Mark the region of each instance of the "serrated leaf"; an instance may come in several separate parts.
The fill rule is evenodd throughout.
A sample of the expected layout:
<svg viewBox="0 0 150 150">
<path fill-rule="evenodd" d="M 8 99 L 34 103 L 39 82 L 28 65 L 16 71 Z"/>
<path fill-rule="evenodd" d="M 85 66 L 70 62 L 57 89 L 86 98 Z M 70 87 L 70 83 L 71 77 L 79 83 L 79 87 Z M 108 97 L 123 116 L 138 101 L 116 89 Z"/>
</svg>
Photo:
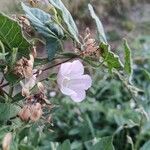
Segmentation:
<svg viewBox="0 0 150 150">
<path fill-rule="evenodd" d="M 124 69 L 127 74 L 130 75 L 132 74 L 132 66 L 131 53 L 131 49 L 130 49 L 128 44 L 126 40 L 124 42 L 125 58 Z"/>
<path fill-rule="evenodd" d="M 112 142 L 112 137 L 104 137 L 100 139 L 99 142 L 97 142 L 93 147 L 92 145 L 91 150 L 115 150 L 113 145 Z"/>
<path fill-rule="evenodd" d="M 79 43 L 78 34 L 78 30 L 76 25 L 70 13 L 64 5 L 61 0 L 49 0 L 49 1 L 55 8 L 61 12 L 62 18 L 67 26 L 69 31 L 76 41 Z"/>
<path fill-rule="evenodd" d="M 1 121 L 5 121 L 17 115 L 20 109 L 21 108 L 13 104 L 4 103 L 0 103 L 0 119 Z"/>
<path fill-rule="evenodd" d="M 29 49 L 30 45 L 28 41 L 25 38 L 22 33 L 20 25 L 14 20 L 5 15 L 1 13 L 0 14 L 0 39 L 4 45 L 5 47 L 6 52 L 10 52 L 13 48 L 18 48 L 18 51 L 20 55 L 25 55 L 25 56 L 29 54 Z"/>
<path fill-rule="evenodd" d="M 98 37 L 100 41 L 100 42 L 104 42 L 107 43 L 107 41 L 104 30 L 103 26 L 100 20 L 96 14 L 91 4 L 88 4 L 88 6 L 91 16 L 94 20 L 95 21 L 98 33 Z"/>
<path fill-rule="evenodd" d="M 123 67 L 123 65 L 120 60 L 118 55 L 114 54 L 110 49 L 110 45 L 106 44 L 102 42 L 99 47 L 100 49 L 101 55 L 104 59 L 107 64 L 109 69 L 112 70 L 113 68 L 118 69 L 124 68 Z"/>
</svg>

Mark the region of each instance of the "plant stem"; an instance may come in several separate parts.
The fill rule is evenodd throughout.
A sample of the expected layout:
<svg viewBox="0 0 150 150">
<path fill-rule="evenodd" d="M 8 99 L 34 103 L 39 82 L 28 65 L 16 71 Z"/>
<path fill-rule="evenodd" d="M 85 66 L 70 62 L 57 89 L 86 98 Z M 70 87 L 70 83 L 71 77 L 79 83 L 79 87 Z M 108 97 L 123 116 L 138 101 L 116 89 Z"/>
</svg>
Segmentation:
<svg viewBox="0 0 150 150">
<path fill-rule="evenodd" d="M 66 60 L 61 62 L 48 67 L 42 70 L 42 72 L 43 72 L 50 69 L 60 65 L 63 63 L 67 62 L 77 57 L 73 57 L 71 58 L 70 58 Z M 35 74 L 36 74 L 36 73 L 35 72 Z"/>
<path fill-rule="evenodd" d="M 14 87 L 12 86 L 10 86 L 9 91 L 9 95 L 12 96 L 13 94 Z"/>
</svg>

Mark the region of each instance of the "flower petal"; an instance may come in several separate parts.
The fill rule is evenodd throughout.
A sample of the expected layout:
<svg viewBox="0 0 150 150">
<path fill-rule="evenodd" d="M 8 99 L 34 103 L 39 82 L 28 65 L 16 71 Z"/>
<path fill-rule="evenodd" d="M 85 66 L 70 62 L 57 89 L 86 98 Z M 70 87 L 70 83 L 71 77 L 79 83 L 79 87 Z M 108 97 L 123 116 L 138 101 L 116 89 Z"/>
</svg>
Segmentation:
<svg viewBox="0 0 150 150">
<path fill-rule="evenodd" d="M 66 87 L 62 86 L 63 87 L 60 87 L 61 92 L 66 95 L 70 96 L 76 93 L 72 90 Z"/>
<path fill-rule="evenodd" d="M 69 88 L 73 90 L 77 89 L 81 89 L 86 90 L 91 87 L 92 84 L 92 80 L 90 76 L 88 75 L 83 75 L 81 76 L 77 76 L 72 79 L 68 82 L 68 88 Z"/>
<path fill-rule="evenodd" d="M 60 74 L 64 76 L 69 74 L 71 70 L 72 64 L 71 62 L 69 62 L 61 64 L 60 71 L 59 69 L 59 74 Z"/>
<path fill-rule="evenodd" d="M 80 102 L 84 100 L 86 96 L 86 94 L 84 90 L 78 90 L 74 91 L 77 93 L 71 95 L 71 99 L 75 102 Z"/>
<path fill-rule="evenodd" d="M 84 71 L 84 67 L 82 63 L 78 60 L 76 60 L 72 62 L 71 66 L 71 70 L 70 75 L 83 75 Z"/>
</svg>

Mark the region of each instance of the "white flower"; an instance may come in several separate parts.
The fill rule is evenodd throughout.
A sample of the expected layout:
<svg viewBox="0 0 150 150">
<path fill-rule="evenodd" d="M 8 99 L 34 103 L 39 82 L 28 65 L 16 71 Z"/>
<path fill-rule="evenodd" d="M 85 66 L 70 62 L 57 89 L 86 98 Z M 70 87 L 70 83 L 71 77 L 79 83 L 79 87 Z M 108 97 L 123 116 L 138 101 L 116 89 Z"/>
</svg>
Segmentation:
<svg viewBox="0 0 150 150">
<path fill-rule="evenodd" d="M 85 90 L 86 90 L 91 87 L 92 81 L 90 76 L 86 74 L 84 76 L 84 67 L 82 63 L 78 60 L 76 60 L 72 62 L 68 62 L 63 64 L 62 63 L 57 77 L 57 82 L 62 93 L 71 97 L 72 100 L 76 102 L 80 102 L 85 99 L 86 95 Z"/>
</svg>

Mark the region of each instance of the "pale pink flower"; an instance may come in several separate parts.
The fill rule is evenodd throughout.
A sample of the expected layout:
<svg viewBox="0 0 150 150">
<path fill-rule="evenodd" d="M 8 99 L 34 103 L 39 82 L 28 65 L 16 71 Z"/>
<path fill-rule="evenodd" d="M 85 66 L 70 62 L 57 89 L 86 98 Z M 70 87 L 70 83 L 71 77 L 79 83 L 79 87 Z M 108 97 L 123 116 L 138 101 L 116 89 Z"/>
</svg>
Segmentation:
<svg viewBox="0 0 150 150">
<path fill-rule="evenodd" d="M 84 67 L 82 63 L 78 60 L 76 60 L 72 62 L 69 62 L 61 64 L 61 66 L 59 72 L 57 76 L 57 82 L 62 93 L 71 97 L 72 100 L 76 102 L 80 102 L 84 100 L 86 96 L 86 94 L 85 90 L 86 90 L 91 87 L 92 81 L 90 76 L 86 74 L 84 76 Z"/>
</svg>

